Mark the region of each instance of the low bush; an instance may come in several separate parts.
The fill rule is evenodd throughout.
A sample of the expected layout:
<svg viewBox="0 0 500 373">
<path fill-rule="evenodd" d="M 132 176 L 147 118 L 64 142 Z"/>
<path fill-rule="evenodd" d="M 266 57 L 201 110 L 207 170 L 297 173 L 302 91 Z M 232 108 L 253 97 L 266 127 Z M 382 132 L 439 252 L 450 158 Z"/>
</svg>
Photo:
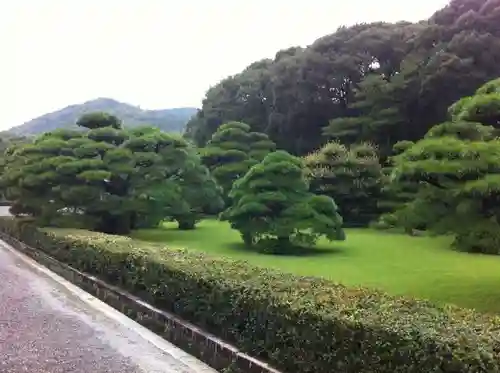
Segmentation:
<svg viewBox="0 0 500 373">
<path fill-rule="evenodd" d="M 64 236 L 39 230 L 29 224 L 22 224 L 10 219 L 0 219 L 0 230 L 42 250 L 60 260 L 146 298 L 153 303 L 186 319 L 230 342 L 252 355 L 265 360 L 286 372 L 334 373 L 347 372 L 371 373 L 376 372 L 427 372 L 500 372 L 500 319 L 452 307 L 439 307 L 426 302 L 389 296 L 380 292 L 357 288 L 348 288 L 322 279 L 299 277 L 255 267 L 243 262 L 211 258 L 201 254 L 152 246 L 136 247 L 138 242 L 125 237 L 101 234 L 81 235 L 69 233 Z"/>
</svg>

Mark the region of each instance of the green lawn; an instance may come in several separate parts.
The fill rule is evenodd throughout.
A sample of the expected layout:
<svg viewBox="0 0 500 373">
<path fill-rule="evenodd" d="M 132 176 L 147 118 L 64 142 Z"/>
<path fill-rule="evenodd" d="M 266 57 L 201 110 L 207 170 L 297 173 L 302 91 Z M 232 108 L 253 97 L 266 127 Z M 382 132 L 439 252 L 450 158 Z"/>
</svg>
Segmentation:
<svg viewBox="0 0 500 373">
<path fill-rule="evenodd" d="M 359 285 L 379 288 L 393 294 L 404 294 L 439 302 L 451 303 L 483 311 L 500 313 L 500 257 L 460 253 L 449 249 L 450 239 L 443 237 L 414 237 L 365 229 L 347 229 L 347 241 L 339 243 L 319 242 L 317 250 L 302 256 L 277 256 L 255 253 L 245 248 L 241 242 L 238 232 L 232 230 L 227 224 L 212 220 L 207 220 L 200 223 L 195 231 L 179 231 L 172 225 L 166 224 L 160 229 L 142 230 L 134 232 L 131 237 L 147 241 L 161 242 L 168 246 L 185 248 L 202 251 L 214 255 L 243 259 L 256 265 L 270 267 L 301 275 L 321 276 L 348 285 Z"/>
</svg>

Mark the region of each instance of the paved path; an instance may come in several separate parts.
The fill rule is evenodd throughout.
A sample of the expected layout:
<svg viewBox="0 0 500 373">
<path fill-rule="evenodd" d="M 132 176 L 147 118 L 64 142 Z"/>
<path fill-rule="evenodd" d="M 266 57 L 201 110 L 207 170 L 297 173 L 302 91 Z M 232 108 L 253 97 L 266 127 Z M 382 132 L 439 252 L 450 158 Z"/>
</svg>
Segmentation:
<svg viewBox="0 0 500 373">
<path fill-rule="evenodd" d="M 10 206 L 0 206 L 0 217 L 3 216 L 11 216 L 10 212 L 9 211 Z"/>
<path fill-rule="evenodd" d="M 194 358 L 155 335 L 130 319 L 11 248 L 4 242 L 0 240 L 0 373 L 18 373 L 22 372 L 39 373 L 85 372 L 90 373 L 153 373 L 168 372 L 173 373 L 216 372 Z"/>
</svg>

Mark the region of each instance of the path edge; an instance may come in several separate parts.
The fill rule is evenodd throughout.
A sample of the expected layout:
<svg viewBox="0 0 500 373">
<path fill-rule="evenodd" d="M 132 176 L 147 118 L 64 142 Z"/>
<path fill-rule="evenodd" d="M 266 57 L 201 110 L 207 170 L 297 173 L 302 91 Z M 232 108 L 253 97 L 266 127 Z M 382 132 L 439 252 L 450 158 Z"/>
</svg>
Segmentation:
<svg viewBox="0 0 500 373">
<path fill-rule="evenodd" d="M 0 231 L 0 238 L 13 248 L 37 262 L 63 278 L 94 296 L 169 342 L 195 357 L 218 371 L 226 373 L 282 373 L 267 364 L 240 351 L 235 347 L 225 342 L 213 335 L 204 331 L 198 327 L 168 312 L 159 309 L 122 289 L 107 283 L 96 277 L 80 271 L 44 253 L 41 249 L 30 247 L 14 237 Z"/>
</svg>

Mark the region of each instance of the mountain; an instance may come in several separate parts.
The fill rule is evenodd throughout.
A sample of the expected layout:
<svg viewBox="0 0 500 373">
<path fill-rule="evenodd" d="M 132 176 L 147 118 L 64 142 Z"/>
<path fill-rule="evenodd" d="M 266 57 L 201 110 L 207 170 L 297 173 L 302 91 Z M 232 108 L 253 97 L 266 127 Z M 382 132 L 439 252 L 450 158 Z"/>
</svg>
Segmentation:
<svg viewBox="0 0 500 373">
<path fill-rule="evenodd" d="M 116 116 L 122 120 L 125 126 L 130 127 L 141 125 L 151 125 L 159 128 L 167 132 L 183 132 L 186 124 L 189 120 L 198 110 L 190 107 L 156 110 L 144 110 L 138 107 L 124 103 L 108 98 L 99 98 L 79 104 L 72 105 L 51 113 L 46 114 L 15 127 L 11 128 L 7 132 L 15 135 L 22 136 L 38 134 L 60 128 L 69 128 L 74 127 L 77 120 L 80 116 L 86 113 L 98 111 L 103 111 Z"/>
</svg>

